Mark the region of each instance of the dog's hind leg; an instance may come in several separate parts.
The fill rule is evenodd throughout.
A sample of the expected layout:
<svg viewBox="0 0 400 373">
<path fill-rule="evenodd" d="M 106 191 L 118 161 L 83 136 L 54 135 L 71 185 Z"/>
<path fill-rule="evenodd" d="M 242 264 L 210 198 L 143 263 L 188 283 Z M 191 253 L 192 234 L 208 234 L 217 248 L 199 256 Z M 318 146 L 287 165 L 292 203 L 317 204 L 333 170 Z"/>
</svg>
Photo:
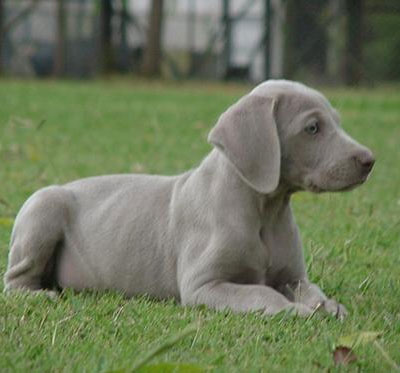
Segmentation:
<svg viewBox="0 0 400 373">
<path fill-rule="evenodd" d="M 17 289 L 23 289 L 34 291 L 54 287 L 54 274 L 57 250 L 62 248 L 69 211 L 66 192 L 60 186 L 51 186 L 37 192 L 30 197 L 21 209 L 15 221 L 12 234 L 7 272 L 4 277 L 5 291 Z"/>
</svg>

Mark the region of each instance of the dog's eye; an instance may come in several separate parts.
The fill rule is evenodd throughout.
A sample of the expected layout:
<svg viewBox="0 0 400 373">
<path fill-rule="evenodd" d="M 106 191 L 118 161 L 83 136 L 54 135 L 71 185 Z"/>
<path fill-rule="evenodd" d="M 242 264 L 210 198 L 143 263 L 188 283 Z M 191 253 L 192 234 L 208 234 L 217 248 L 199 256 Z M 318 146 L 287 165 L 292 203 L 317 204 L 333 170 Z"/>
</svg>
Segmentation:
<svg viewBox="0 0 400 373">
<path fill-rule="evenodd" d="M 315 135 L 319 130 L 319 123 L 315 121 L 315 122 L 312 123 L 308 125 L 305 129 L 306 133 L 310 134 L 311 135 Z"/>
</svg>

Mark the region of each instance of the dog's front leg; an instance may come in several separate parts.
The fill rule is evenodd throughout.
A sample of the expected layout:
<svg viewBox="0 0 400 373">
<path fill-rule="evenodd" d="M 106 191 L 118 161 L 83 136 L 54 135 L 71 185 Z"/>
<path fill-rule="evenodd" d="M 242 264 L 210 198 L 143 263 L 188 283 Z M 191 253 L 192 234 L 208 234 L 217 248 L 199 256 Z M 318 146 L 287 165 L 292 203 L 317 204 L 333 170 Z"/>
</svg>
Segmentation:
<svg viewBox="0 0 400 373">
<path fill-rule="evenodd" d="M 230 309 L 236 312 L 243 312 L 262 311 L 264 315 L 273 315 L 286 310 L 302 316 L 309 316 L 314 310 L 303 304 L 295 302 L 291 302 L 284 296 L 272 288 L 264 285 L 246 285 L 227 282 L 215 281 L 211 281 L 195 289 L 188 288 L 183 290 L 181 300 L 184 305 L 198 305 L 203 304 L 216 309 Z"/>
<path fill-rule="evenodd" d="M 293 283 L 287 284 L 281 289 L 283 294 L 289 299 L 295 302 L 303 304 L 309 307 L 314 310 L 320 308 L 342 320 L 347 316 L 348 312 L 344 306 L 333 299 L 328 299 L 321 289 L 315 284 L 310 282 L 306 278 Z"/>
</svg>

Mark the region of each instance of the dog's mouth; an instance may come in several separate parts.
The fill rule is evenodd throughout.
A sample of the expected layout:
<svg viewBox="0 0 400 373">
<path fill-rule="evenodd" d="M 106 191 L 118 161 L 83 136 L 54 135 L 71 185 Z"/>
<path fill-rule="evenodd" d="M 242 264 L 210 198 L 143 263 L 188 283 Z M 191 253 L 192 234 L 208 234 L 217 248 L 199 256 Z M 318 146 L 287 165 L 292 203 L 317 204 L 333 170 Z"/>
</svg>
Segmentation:
<svg viewBox="0 0 400 373">
<path fill-rule="evenodd" d="M 367 180 L 368 176 L 369 175 L 365 175 L 358 180 L 354 182 L 349 183 L 343 186 L 330 188 L 328 187 L 318 185 L 315 183 L 311 181 L 307 184 L 306 189 L 313 193 L 334 192 L 341 192 L 348 191 L 352 190 L 361 185 Z"/>
<path fill-rule="evenodd" d="M 307 190 L 313 193 L 321 193 L 326 191 L 327 190 L 319 186 L 314 183 L 309 183 L 306 187 Z"/>
<path fill-rule="evenodd" d="M 363 177 L 362 179 L 356 182 L 350 184 L 342 188 L 338 189 L 338 191 L 348 191 L 353 189 L 364 183 L 366 181 L 367 177 Z"/>
</svg>

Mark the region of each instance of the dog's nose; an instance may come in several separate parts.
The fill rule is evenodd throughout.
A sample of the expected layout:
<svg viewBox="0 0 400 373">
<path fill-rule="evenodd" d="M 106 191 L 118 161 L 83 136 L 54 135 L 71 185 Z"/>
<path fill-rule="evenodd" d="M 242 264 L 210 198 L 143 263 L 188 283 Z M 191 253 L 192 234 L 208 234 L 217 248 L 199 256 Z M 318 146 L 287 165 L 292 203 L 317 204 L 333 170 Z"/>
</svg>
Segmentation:
<svg viewBox="0 0 400 373">
<path fill-rule="evenodd" d="M 375 161 L 375 159 L 373 155 L 370 151 L 362 151 L 364 152 L 358 154 L 354 157 L 356 161 L 356 162 L 362 169 L 364 173 L 368 174 L 372 169 L 374 165 Z"/>
</svg>

